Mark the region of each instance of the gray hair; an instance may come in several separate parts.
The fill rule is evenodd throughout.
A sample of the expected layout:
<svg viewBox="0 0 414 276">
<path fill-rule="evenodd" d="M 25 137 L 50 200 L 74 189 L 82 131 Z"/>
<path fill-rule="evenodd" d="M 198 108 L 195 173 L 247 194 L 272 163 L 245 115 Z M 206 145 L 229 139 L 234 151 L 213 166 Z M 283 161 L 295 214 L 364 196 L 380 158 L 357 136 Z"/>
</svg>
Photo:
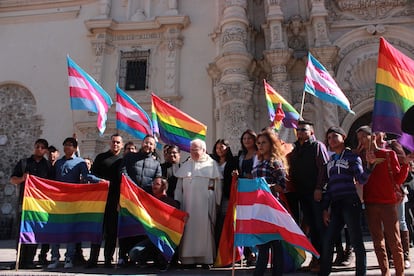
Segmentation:
<svg viewBox="0 0 414 276">
<path fill-rule="evenodd" d="M 206 151 L 207 149 L 206 150 L 206 145 L 205 141 L 202 140 L 198 138 L 196 139 L 195 139 L 190 142 L 190 146 L 195 145 L 199 146 L 204 150 Z"/>
</svg>

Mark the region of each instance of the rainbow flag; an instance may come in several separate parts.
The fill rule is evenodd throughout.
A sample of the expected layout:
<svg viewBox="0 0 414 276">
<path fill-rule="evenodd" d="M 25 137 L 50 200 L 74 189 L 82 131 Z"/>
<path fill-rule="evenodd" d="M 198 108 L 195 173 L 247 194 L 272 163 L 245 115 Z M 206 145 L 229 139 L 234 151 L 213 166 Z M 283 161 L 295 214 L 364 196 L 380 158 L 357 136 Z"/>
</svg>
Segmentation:
<svg viewBox="0 0 414 276">
<path fill-rule="evenodd" d="M 153 130 L 151 119 L 141 106 L 140 106 L 116 84 L 116 100 L 116 123 L 117 129 L 120 129 L 139 139 L 143 140 L 145 136 L 149 134 L 153 134 L 152 128 Z"/>
<path fill-rule="evenodd" d="M 297 123 L 300 117 L 299 113 L 280 95 L 275 91 L 275 89 L 264 80 L 264 85 L 266 101 L 270 120 L 278 130 L 277 122 L 281 120 L 286 128 L 297 128 Z M 281 104 L 281 112 L 279 109 Z"/>
<path fill-rule="evenodd" d="M 98 114 L 97 119 L 97 126 L 100 133 L 102 135 L 106 128 L 107 112 L 113 102 L 111 98 L 105 90 L 89 75 L 68 56 L 67 55 L 68 73 L 68 81 L 70 92 L 71 110 L 87 110 Z"/>
<path fill-rule="evenodd" d="M 412 136 L 402 132 L 401 126 L 401 122 L 404 114 L 410 107 L 414 105 L 414 61 L 403 54 L 381 37 L 380 41 L 377 72 L 376 79 L 376 89 L 374 107 L 372 118 L 372 130 L 390 133 L 400 136 L 399 140 L 401 144 L 411 150 L 414 150 L 414 142 Z"/>
<path fill-rule="evenodd" d="M 305 78 L 304 91 L 320 99 L 337 105 L 341 107 L 350 113 L 354 114 L 350 107 L 350 102 L 332 77 L 324 66 L 315 58 L 314 58 L 309 51 L 308 56 L 308 60 L 305 74 Z"/>
<path fill-rule="evenodd" d="M 171 260 L 176 248 L 179 244 L 184 231 L 185 221 L 188 214 L 173 207 L 159 200 L 146 192 L 134 184 L 123 174 L 121 184 L 120 207 L 118 226 L 118 238 L 141 235 L 146 234 L 154 244 L 163 254 L 166 260 Z"/>
<path fill-rule="evenodd" d="M 292 257 L 290 261 L 293 268 L 298 268 L 304 261 L 306 256 L 303 250 L 307 251 L 319 258 L 319 254 L 296 223 L 289 213 L 272 194 L 264 178 L 258 178 L 254 179 L 239 179 L 238 184 L 236 215 L 235 246 L 253 246 L 266 243 L 273 240 L 283 240 L 284 250 Z"/>
<path fill-rule="evenodd" d="M 164 143 L 179 146 L 180 149 L 189 152 L 190 150 L 190 142 L 197 138 L 205 140 L 207 128 L 206 126 L 175 107 L 159 98 L 154 94 L 152 94 L 152 116 L 154 128 L 154 132 L 159 133 L 161 139 Z"/>
<path fill-rule="evenodd" d="M 22 209 L 22 213 L 20 233 L 20 242 L 25 244 L 46 243 L 72 243 L 86 241 L 96 243 L 102 242 L 102 225 L 108 190 L 108 183 L 86 184 L 71 184 L 44 179 L 29 175 L 25 183 L 25 188 Z"/>
</svg>

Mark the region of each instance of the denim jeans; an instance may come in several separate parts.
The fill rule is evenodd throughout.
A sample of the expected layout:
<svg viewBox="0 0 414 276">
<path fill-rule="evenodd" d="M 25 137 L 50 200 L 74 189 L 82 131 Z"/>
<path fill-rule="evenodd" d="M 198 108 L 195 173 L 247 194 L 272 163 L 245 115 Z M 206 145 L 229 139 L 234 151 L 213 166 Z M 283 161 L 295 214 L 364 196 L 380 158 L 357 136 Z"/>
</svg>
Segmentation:
<svg viewBox="0 0 414 276">
<path fill-rule="evenodd" d="M 65 255 L 66 259 L 73 261 L 73 258 L 75 254 L 76 248 L 76 244 L 74 243 L 67 243 L 66 248 L 66 253 Z M 60 258 L 60 254 L 59 252 L 60 244 L 51 244 L 51 251 L 52 261 L 61 259 Z"/>
<path fill-rule="evenodd" d="M 332 261 L 334 244 L 338 236 L 338 235 L 346 224 L 349 232 L 351 245 L 353 246 L 356 258 L 356 276 L 366 276 L 366 253 L 363 241 L 363 237 L 361 223 L 361 215 L 362 211 L 361 204 L 359 197 L 355 194 L 354 196 L 349 196 L 340 200 L 336 201 L 331 204 L 330 220 L 326 234 L 326 238 L 323 243 L 323 248 L 321 254 L 321 267 L 320 276 L 326 276 L 331 273 Z"/>
<path fill-rule="evenodd" d="M 258 257 L 256 263 L 256 267 L 254 271 L 254 276 L 263 276 L 266 270 L 269 258 L 269 249 L 272 249 L 272 276 L 279 276 L 283 275 L 283 262 L 284 264 L 283 255 L 283 249 L 281 241 L 275 240 L 276 241 L 271 241 L 265 244 L 257 245 L 258 251 Z"/>
<path fill-rule="evenodd" d="M 323 222 L 322 213 L 322 207 L 321 202 L 315 201 L 313 193 L 308 194 L 301 194 L 299 198 L 300 208 L 303 214 L 303 219 L 305 223 L 309 226 L 311 243 L 319 253 L 321 252 L 322 242 L 326 229 Z"/>
<path fill-rule="evenodd" d="M 406 202 L 403 200 L 401 203 L 397 204 L 398 215 L 399 219 L 400 227 L 400 231 L 408 231 L 408 227 L 406 221 L 405 210 L 405 206 Z"/>
</svg>

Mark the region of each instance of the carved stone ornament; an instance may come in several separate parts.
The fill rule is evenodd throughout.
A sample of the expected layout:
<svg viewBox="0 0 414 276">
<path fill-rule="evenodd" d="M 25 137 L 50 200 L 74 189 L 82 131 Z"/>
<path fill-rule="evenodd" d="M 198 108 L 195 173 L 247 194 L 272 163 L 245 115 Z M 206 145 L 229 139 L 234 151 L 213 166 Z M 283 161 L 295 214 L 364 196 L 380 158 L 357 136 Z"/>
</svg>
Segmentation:
<svg viewBox="0 0 414 276">
<path fill-rule="evenodd" d="M 348 12 L 353 14 L 362 19 L 374 19 L 383 18 L 387 16 L 389 12 L 396 8 L 401 7 L 406 7 L 408 0 L 334 0 L 338 9 L 342 12 Z"/>
<path fill-rule="evenodd" d="M 243 42 L 245 45 L 247 42 L 247 34 L 246 30 L 240 27 L 231 27 L 233 28 L 229 28 L 224 31 L 222 37 L 222 44 L 226 44 L 228 42 L 232 41 L 236 41 Z"/>
</svg>

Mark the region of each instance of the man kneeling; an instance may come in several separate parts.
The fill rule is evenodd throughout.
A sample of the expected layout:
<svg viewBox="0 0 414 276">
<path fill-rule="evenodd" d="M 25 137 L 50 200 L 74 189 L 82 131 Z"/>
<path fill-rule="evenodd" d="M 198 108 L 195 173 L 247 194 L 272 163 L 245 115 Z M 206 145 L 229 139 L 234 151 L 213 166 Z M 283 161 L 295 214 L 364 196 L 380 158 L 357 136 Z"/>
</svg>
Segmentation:
<svg viewBox="0 0 414 276">
<path fill-rule="evenodd" d="M 153 261 L 156 266 L 162 271 L 166 271 L 168 268 L 168 261 L 164 257 L 160 250 L 153 244 L 149 238 L 146 239 L 138 243 L 131 249 L 129 253 L 129 257 L 131 262 L 141 264 L 139 265 L 144 265 L 148 262 Z M 152 187 L 152 191 L 154 196 L 160 200 L 178 209 L 179 207 L 179 202 L 167 196 L 168 184 L 167 180 L 161 177 L 157 177 L 153 179 Z"/>
</svg>

